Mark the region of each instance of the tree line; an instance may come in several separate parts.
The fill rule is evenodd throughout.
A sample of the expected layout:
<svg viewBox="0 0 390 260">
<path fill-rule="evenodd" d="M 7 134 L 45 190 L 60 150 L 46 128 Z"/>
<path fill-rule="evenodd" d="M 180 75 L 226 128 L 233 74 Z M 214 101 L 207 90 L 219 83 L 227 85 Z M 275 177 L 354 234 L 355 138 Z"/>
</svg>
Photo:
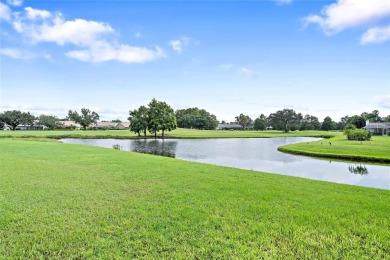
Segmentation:
<svg viewBox="0 0 390 260">
<path fill-rule="evenodd" d="M 242 113 L 235 117 L 235 121 L 231 123 L 240 125 L 242 130 L 250 129 L 257 130 L 262 130 L 271 129 L 285 132 L 299 130 L 322 130 L 326 131 L 337 130 L 341 130 L 355 128 L 359 129 L 365 126 L 367 120 L 371 122 L 390 122 L 390 115 L 381 118 L 378 109 L 371 112 L 364 112 L 359 115 L 345 116 L 338 122 L 333 121 L 331 117 L 327 116 L 321 123 L 316 116 L 308 114 L 304 115 L 292 109 L 282 109 L 270 114 L 268 117 L 262 114 L 254 120 L 249 116 Z M 212 130 L 217 128 L 219 122 L 216 116 L 203 109 L 195 108 L 180 109 L 175 111 L 165 102 L 156 100 L 154 97 L 147 106 L 143 105 L 136 109 L 130 110 L 128 119 L 130 123 L 130 130 L 140 136 L 142 133 L 145 137 L 148 131 L 156 136 L 161 130 L 163 138 L 167 131 L 172 131 L 177 127 L 204 130 Z M 37 117 L 33 116 L 30 112 L 23 112 L 16 110 L 0 113 L 0 129 L 6 124 L 10 126 L 11 130 L 15 130 L 19 125 L 43 125 L 49 130 L 61 128 L 60 120 L 57 116 L 43 114 Z M 69 110 L 66 118 L 61 120 L 71 120 L 79 124 L 85 130 L 92 124 L 97 122 L 100 118 L 99 114 L 86 108 L 82 108 L 80 112 Z M 220 123 L 227 123 L 223 121 Z"/>
<path fill-rule="evenodd" d="M 244 129 L 265 130 L 272 127 L 272 129 L 286 132 L 298 130 L 322 130 L 326 131 L 337 130 L 342 130 L 353 127 L 359 129 L 366 126 L 366 121 L 373 122 L 390 122 L 390 115 L 385 117 L 381 117 L 378 110 L 374 110 L 370 113 L 364 112 L 359 115 L 347 116 L 342 117 L 340 121 L 338 122 L 333 121 L 331 117 L 327 116 L 321 123 L 317 117 L 309 114 L 303 115 L 294 111 L 293 109 L 284 109 L 271 113 L 267 118 L 263 113 L 253 121 L 248 115 L 241 114 L 235 117 L 236 121 L 232 122 L 240 125 L 244 131 Z"/>
<path fill-rule="evenodd" d="M 22 112 L 17 110 L 7 111 L 0 113 L 0 129 L 4 129 L 3 128 L 6 123 L 13 131 L 17 129 L 18 126 L 22 125 L 29 126 L 33 127 L 39 125 L 44 126 L 48 129 L 51 130 L 63 128 L 63 126 L 60 121 L 72 120 L 79 124 L 86 130 L 92 123 L 96 123 L 99 119 L 99 115 L 95 112 L 85 108 L 82 108 L 80 114 L 76 111 L 69 110 L 67 118 L 60 119 L 56 116 L 52 115 L 47 115 L 43 114 L 37 117 L 33 116 L 30 112 Z"/>
</svg>

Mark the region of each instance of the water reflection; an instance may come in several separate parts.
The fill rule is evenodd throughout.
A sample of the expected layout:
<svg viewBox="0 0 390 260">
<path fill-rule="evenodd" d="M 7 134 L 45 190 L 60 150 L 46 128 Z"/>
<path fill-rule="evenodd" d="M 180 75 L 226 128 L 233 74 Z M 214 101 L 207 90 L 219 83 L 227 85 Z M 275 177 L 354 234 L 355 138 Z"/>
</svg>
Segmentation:
<svg viewBox="0 0 390 260">
<path fill-rule="evenodd" d="M 134 141 L 130 143 L 130 151 L 131 151 L 150 154 L 163 156 L 170 157 L 175 157 L 175 153 L 177 145 L 177 141 L 173 140 L 154 140 L 142 139 L 140 140 L 134 140 Z"/>
<path fill-rule="evenodd" d="M 358 165 L 352 166 L 352 165 L 348 167 L 349 172 L 356 174 L 363 175 L 367 175 L 369 173 L 368 170 L 365 165 Z"/>
<path fill-rule="evenodd" d="M 124 140 L 108 139 L 62 139 L 63 142 L 70 143 L 85 144 L 104 147 L 112 149 L 115 144 L 123 150 L 167 156 L 185 160 L 251 170 L 295 176 L 304 178 L 370 187 L 386 189 L 390 189 L 390 167 L 381 165 L 357 164 L 335 161 L 321 160 L 304 156 L 299 156 L 278 152 L 277 148 L 282 145 L 303 142 L 308 142 L 318 140 L 320 138 L 288 137 L 283 138 L 242 138 L 220 139 L 178 139 L 174 140 L 170 139 L 161 140 L 147 139 Z"/>
</svg>

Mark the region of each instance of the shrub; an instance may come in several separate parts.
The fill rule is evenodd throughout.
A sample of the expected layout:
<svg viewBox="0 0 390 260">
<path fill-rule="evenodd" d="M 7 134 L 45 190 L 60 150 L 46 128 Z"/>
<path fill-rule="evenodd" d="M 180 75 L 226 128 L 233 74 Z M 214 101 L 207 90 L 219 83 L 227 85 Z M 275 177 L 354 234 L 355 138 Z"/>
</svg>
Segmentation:
<svg viewBox="0 0 390 260">
<path fill-rule="evenodd" d="M 370 140 L 371 136 L 371 133 L 368 131 L 364 129 L 346 129 L 345 128 L 344 133 L 347 137 L 348 140 L 352 140 L 361 141 Z"/>
</svg>

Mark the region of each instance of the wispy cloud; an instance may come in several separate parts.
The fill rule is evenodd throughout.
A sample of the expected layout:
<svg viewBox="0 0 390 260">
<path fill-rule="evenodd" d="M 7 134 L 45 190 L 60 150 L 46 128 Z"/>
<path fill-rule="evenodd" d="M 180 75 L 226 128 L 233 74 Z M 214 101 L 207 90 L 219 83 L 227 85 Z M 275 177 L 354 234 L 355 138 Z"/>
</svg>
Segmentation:
<svg viewBox="0 0 390 260">
<path fill-rule="evenodd" d="M 68 57 L 79 60 L 85 62 L 104 62 L 114 60 L 126 63 L 141 63 L 151 61 L 157 58 L 161 57 L 165 57 L 163 50 L 156 46 L 154 50 L 138 47 L 134 47 L 127 45 L 115 45 L 109 44 L 105 42 L 97 42 L 91 45 L 87 49 L 81 50 L 70 51 L 64 54 Z"/>
<path fill-rule="evenodd" d="M 134 36 L 138 39 L 140 39 L 142 36 L 143 35 L 139 32 L 137 32 L 137 34 L 136 32 Z"/>
<path fill-rule="evenodd" d="M 247 77 L 252 78 L 256 77 L 256 76 L 255 72 L 250 69 L 249 69 L 245 67 L 241 67 L 239 70 L 239 72 L 243 75 Z"/>
<path fill-rule="evenodd" d="M 151 61 L 158 58 L 165 57 L 163 50 L 157 46 L 153 49 L 143 47 L 139 47 L 118 43 L 117 34 L 113 28 L 108 24 L 98 21 L 93 21 L 82 19 L 66 20 L 61 12 L 57 12 L 53 13 L 46 10 L 35 9 L 30 7 L 26 7 L 23 12 L 17 12 L 13 13 L 14 17 L 7 20 L 12 23 L 14 29 L 28 42 L 34 44 L 38 44 L 42 42 L 51 42 L 57 44 L 58 46 L 71 45 L 78 47 L 79 49 L 72 50 L 65 53 L 65 56 L 85 62 L 95 62 L 117 61 L 127 63 L 141 63 Z M 8 9 L 0 6 L 0 12 L 6 13 Z"/>
<path fill-rule="evenodd" d="M 273 0 L 280 5 L 285 5 L 290 4 L 294 1 L 292 0 Z"/>
<path fill-rule="evenodd" d="M 390 40 L 390 24 L 389 26 L 381 27 L 375 27 L 370 29 L 365 33 L 363 35 L 361 39 L 361 44 L 366 45 L 364 44 L 375 43 L 379 43 L 384 42 L 388 40 Z"/>
<path fill-rule="evenodd" d="M 20 50 L 19 49 L 11 48 L 1 48 L 0 51 L 0 55 L 9 57 L 15 59 L 20 59 L 22 58 L 22 54 Z"/>
<path fill-rule="evenodd" d="M 21 6 L 23 4 L 23 0 L 7 0 L 7 3 L 12 6 Z"/>
<path fill-rule="evenodd" d="M 11 11 L 9 7 L 1 2 L 0 3 L 0 22 L 1 20 L 10 21 L 11 19 Z"/>
<path fill-rule="evenodd" d="M 309 15 L 303 19 L 305 26 L 312 24 L 318 24 L 323 30 L 325 34 L 329 35 L 340 32 L 346 29 L 364 25 L 371 25 L 373 23 L 390 16 L 390 5 L 388 0 L 338 0 L 337 2 L 326 6 L 323 8 L 320 14 L 315 14 Z M 387 41 L 390 38 L 386 36 L 387 34 L 386 27 L 380 28 L 376 27 L 368 30 L 363 36 L 361 40 L 363 44 L 367 43 Z"/>
<path fill-rule="evenodd" d="M 170 41 L 169 44 L 171 46 L 172 50 L 178 53 L 179 54 L 181 54 L 185 47 L 186 48 L 190 43 L 191 39 L 187 37 L 182 37 L 179 39 Z"/>
</svg>

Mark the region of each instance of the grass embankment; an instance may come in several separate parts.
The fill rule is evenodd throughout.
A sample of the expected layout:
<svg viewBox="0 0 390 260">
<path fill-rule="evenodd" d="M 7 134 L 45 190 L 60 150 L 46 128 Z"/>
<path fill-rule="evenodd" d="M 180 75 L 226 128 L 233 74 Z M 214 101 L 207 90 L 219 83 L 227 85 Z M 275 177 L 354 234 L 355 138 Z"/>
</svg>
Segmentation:
<svg viewBox="0 0 390 260">
<path fill-rule="evenodd" d="M 293 144 L 279 147 L 278 150 L 283 152 L 318 157 L 341 159 L 360 161 L 368 161 L 375 162 L 390 163 L 390 137 L 386 136 L 373 136 L 371 141 L 353 141 L 347 140 L 345 136 L 337 136 L 327 140 L 323 140 L 314 142 Z"/>
<path fill-rule="evenodd" d="M 294 137 L 298 136 L 315 137 L 331 137 L 340 134 L 335 132 L 317 131 L 298 131 L 286 133 L 279 131 L 240 131 L 212 130 L 206 130 L 184 129 L 179 128 L 173 131 L 166 133 L 166 138 L 256 138 L 279 137 L 284 137 L 289 136 Z M 56 130 L 54 131 L 0 131 L 0 138 L 51 138 L 55 139 L 66 138 L 106 138 L 125 139 L 138 138 L 138 136 L 128 130 L 93 130 L 81 131 L 83 130 L 65 131 Z M 154 137 L 151 133 L 146 136 L 151 139 Z M 142 135 L 140 138 L 144 138 Z"/>
<path fill-rule="evenodd" d="M 390 191 L 343 185 L 188 162 L 174 159 L 87 146 L 46 142 L 0 139 L 0 258 L 60 258 L 157 258 L 231 258 L 248 259 L 252 258 L 357 259 L 386 259 L 390 253 Z"/>
</svg>

